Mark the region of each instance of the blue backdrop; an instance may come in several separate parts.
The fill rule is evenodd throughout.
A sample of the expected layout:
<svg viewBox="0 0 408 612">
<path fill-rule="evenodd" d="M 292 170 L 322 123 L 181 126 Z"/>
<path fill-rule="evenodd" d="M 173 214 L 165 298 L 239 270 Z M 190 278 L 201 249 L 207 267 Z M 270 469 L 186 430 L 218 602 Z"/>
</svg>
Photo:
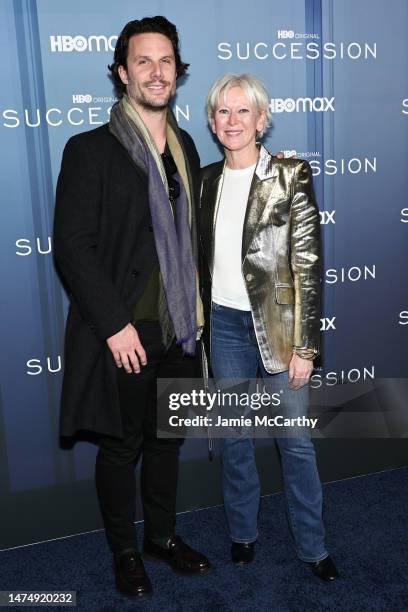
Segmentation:
<svg viewBox="0 0 408 612">
<path fill-rule="evenodd" d="M 71 135 L 105 123 L 115 98 L 108 71 L 117 35 L 128 20 L 162 13 L 179 27 L 183 59 L 192 65 L 178 90 L 174 105 L 179 124 L 194 137 L 203 165 L 220 158 L 220 152 L 206 125 L 204 102 L 210 84 L 225 72 L 252 72 L 263 80 L 270 94 L 274 125 L 264 144 L 273 151 L 292 151 L 312 164 L 324 238 L 323 305 L 322 320 L 323 358 L 313 377 L 316 384 L 335 379 L 356 380 L 407 376 L 405 351 L 408 328 L 408 294 L 406 276 L 408 217 L 407 129 L 408 125 L 408 3 L 404 0 L 359 0 L 253 0 L 207 0 L 206 4 L 166 0 L 111 3 L 104 0 L 57 2 L 53 0 L 0 0 L 1 82 L 0 98 L 1 262 L 2 267 L 1 332 L 0 488 L 3 499 L 22 505 L 18 493 L 70 484 L 92 478 L 95 447 L 81 442 L 70 450 L 60 450 L 58 436 L 59 396 L 64 362 L 63 337 L 67 300 L 53 265 L 51 234 L 55 188 L 64 144 Z M 183 461 L 205 456 L 205 442 L 194 441 L 184 446 Z"/>
</svg>

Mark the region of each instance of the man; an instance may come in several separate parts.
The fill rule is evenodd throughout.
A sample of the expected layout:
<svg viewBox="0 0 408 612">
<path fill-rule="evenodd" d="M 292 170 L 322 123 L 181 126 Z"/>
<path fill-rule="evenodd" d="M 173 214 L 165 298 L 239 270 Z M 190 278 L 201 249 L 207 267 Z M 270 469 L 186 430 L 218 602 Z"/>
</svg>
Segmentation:
<svg viewBox="0 0 408 612">
<path fill-rule="evenodd" d="M 180 440 L 158 439 L 156 432 L 156 378 L 185 378 L 197 376 L 196 339 L 203 321 L 201 304 L 197 290 L 196 256 L 197 248 L 195 201 L 200 160 L 191 137 L 178 126 L 167 104 L 176 91 L 176 80 L 189 66 L 181 62 L 177 29 L 166 18 L 158 16 L 130 22 L 125 26 L 117 42 L 111 71 L 123 97 L 112 109 L 109 124 L 71 138 L 65 147 L 57 189 L 54 244 L 57 263 L 71 292 L 71 302 L 66 329 L 65 368 L 62 395 L 61 434 L 69 437 L 81 429 L 95 432 L 100 435 L 96 469 L 96 486 L 108 542 L 113 554 L 117 590 L 125 594 L 142 597 L 150 595 L 152 588 L 137 548 L 134 526 L 135 512 L 135 463 L 142 457 L 141 484 L 145 526 L 143 552 L 148 559 L 166 562 L 173 570 L 186 574 L 204 574 L 212 569 L 208 559 L 185 544 L 175 533 L 175 510 Z"/>
</svg>

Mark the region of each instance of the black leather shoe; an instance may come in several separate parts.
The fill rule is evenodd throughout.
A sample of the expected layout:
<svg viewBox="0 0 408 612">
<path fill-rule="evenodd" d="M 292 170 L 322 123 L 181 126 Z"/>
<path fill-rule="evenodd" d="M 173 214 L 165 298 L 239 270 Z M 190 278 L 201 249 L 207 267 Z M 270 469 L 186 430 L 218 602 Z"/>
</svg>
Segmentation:
<svg viewBox="0 0 408 612">
<path fill-rule="evenodd" d="M 319 562 L 313 563 L 308 563 L 311 567 L 313 574 L 319 578 L 325 581 L 333 581 L 339 577 L 339 573 L 333 561 L 330 556 L 329 556 Z"/>
<path fill-rule="evenodd" d="M 242 543 L 232 542 L 231 549 L 231 559 L 234 564 L 239 565 L 247 564 L 252 562 L 254 558 L 255 548 L 254 542 L 250 543 Z"/>
<path fill-rule="evenodd" d="M 149 597 L 152 593 L 152 586 L 148 576 L 145 570 L 143 562 L 140 556 L 137 552 L 129 552 L 121 555 L 118 559 L 114 558 L 114 570 L 116 582 L 116 587 L 119 592 L 125 595 L 135 597 L 142 599 Z"/>
<path fill-rule="evenodd" d="M 147 560 L 167 563 L 175 572 L 185 575 L 203 575 L 208 573 L 213 569 L 211 564 L 207 558 L 202 554 L 186 545 L 179 536 L 173 536 L 168 539 L 167 548 L 160 547 L 148 539 L 144 539 L 143 557 Z"/>
</svg>

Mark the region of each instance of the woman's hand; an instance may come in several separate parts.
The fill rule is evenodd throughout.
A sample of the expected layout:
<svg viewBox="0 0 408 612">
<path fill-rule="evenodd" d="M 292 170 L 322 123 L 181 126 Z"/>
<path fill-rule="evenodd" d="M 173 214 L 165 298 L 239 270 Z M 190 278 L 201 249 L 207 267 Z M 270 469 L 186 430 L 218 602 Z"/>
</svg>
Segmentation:
<svg viewBox="0 0 408 612">
<path fill-rule="evenodd" d="M 290 388 L 295 389 L 299 389 L 303 386 L 308 383 L 313 370 L 313 360 L 304 359 L 295 354 L 294 353 L 289 365 L 289 380 Z"/>
</svg>

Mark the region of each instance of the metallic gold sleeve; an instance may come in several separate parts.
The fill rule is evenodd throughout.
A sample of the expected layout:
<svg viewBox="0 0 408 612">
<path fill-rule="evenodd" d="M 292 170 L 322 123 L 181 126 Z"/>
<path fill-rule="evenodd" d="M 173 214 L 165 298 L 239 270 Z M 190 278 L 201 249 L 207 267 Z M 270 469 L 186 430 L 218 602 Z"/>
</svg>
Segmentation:
<svg viewBox="0 0 408 612">
<path fill-rule="evenodd" d="M 311 170 L 308 162 L 303 162 L 297 166 L 294 182 L 291 212 L 290 257 L 295 289 L 294 336 L 293 342 L 294 346 L 318 350 L 319 346 L 320 310 L 320 227 L 319 213 L 314 194 Z"/>
</svg>

